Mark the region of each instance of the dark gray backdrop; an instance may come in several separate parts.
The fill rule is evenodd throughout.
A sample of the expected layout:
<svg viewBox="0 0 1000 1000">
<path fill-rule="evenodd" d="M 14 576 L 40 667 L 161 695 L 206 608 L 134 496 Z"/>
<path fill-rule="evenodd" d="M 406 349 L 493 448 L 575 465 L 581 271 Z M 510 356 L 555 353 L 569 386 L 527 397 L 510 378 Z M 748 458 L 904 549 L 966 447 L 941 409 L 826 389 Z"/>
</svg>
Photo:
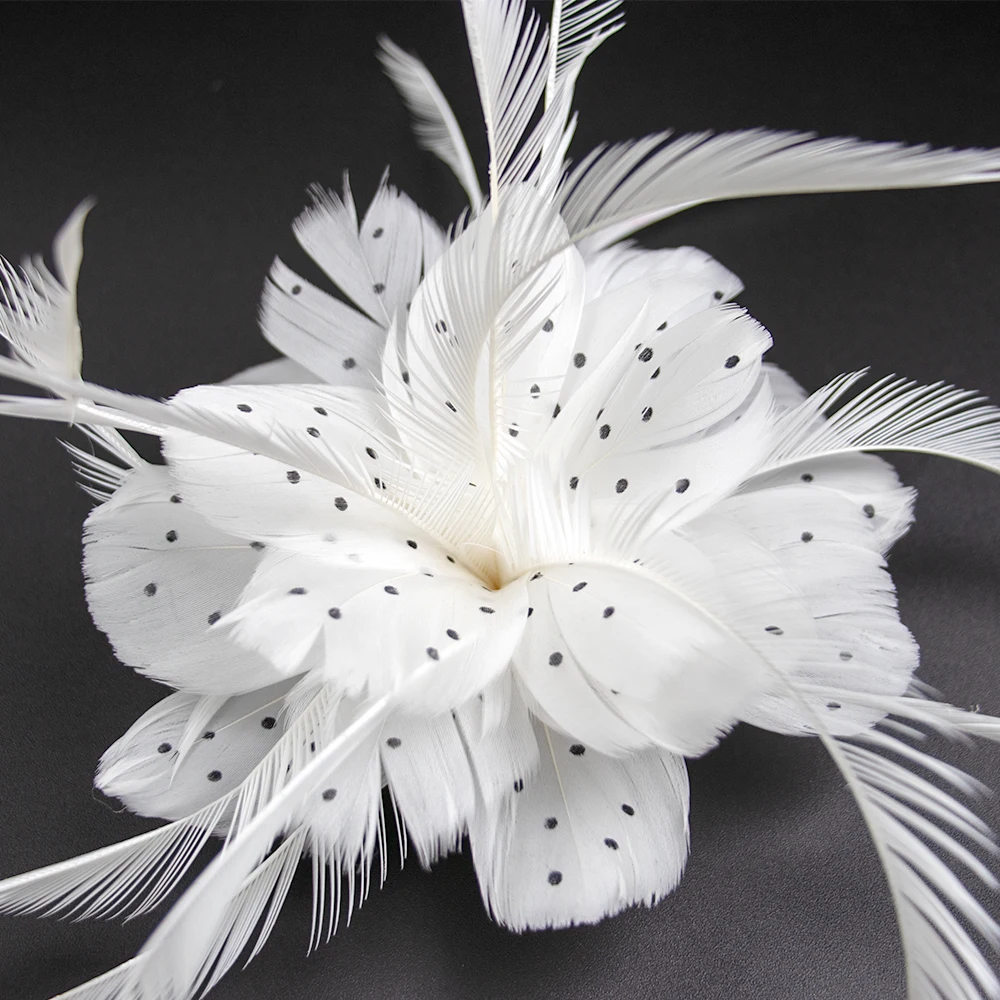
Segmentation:
<svg viewBox="0 0 1000 1000">
<path fill-rule="evenodd" d="M 482 168 L 485 148 L 457 3 L 311 5 L 5 5 L 0 33 L 0 249 L 11 258 L 42 248 L 79 198 L 96 193 L 81 287 L 87 377 L 157 397 L 271 357 L 255 326 L 256 298 L 274 253 L 299 266 L 288 228 L 312 180 L 335 184 L 349 166 L 362 205 L 388 163 L 395 182 L 445 222 L 461 209 L 461 193 L 444 167 L 415 149 L 404 112 L 372 56 L 378 30 L 419 51 L 449 96 Z M 885 887 L 855 808 L 818 744 L 742 728 L 692 768 L 692 856 L 681 889 L 656 909 L 633 911 L 594 927 L 516 937 L 487 922 L 468 857 L 456 855 L 426 874 L 415 863 L 396 871 L 333 943 L 306 959 L 310 881 L 300 875 L 270 943 L 246 973 L 233 972 L 213 995 L 219 998 L 485 998 L 733 1000 L 737 998 L 890 1000 L 902 996 L 900 953 Z M 876 138 L 1000 146 L 997 9 L 975 4 L 646 4 L 628 7 L 629 26 L 593 59 L 577 92 L 583 114 L 575 150 L 661 128 L 791 127 Z M 811 387 L 858 365 L 974 386 L 1000 398 L 997 357 L 1000 188 L 978 187 L 942 191 L 769 199 L 699 208 L 647 233 L 648 245 L 698 244 L 740 274 L 748 288 L 741 300 L 775 335 L 773 357 Z M 0 877 L 136 835 L 153 824 L 114 811 L 90 794 L 97 756 L 163 691 L 118 664 L 86 613 L 79 564 L 80 525 L 90 503 L 78 490 L 51 427 L 9 423 L 0 434 L 0 678 Z M 918 458 L 898 463 L 921 492 L 917 528 L 891 556 L 904 617 L 924 647 L 923 676 L 958 702 L 1000 711 L 1000 540 L 996 515 L 1000 484 L 979 471 Z M 155 923 L 75 924 L 0 917 L 0 997 L 44 1000 L 132 955 Z M 1000 785 L 1000 754 L 987 749 L 951 755 L 987 782 Z"/>
</svg>

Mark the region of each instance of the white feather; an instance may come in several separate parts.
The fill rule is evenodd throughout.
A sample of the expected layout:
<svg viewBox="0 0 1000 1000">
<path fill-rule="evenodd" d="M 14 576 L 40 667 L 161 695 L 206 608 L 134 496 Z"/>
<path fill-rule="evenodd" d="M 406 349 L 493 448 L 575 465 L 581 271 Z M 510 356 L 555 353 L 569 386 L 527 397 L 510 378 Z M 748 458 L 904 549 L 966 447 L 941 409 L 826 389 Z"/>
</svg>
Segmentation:
<svg viewBox="0 0 1000 1000">
<path fill-rule="evenodd" d="M 131 472 L 111 499 L 90 513 L 84 527 L 84 569 L 88 606 L 96 624 L 107 634 L 119 658 L 139 671 L 182 690 L 204 694 L 235 694 L 274 683 L 282 679 L 264 660 L 234 648 L 210 628 L 214 620 L 230 611 L 260 560 L 263 543 L 224 532 L 206 522 L 165 467 L 145 464 Z"/>
<path fill-rule="evenodd" d="M 481 0 L 463 0 L 463 13 L 483 112 L 490 155 L 489 172 L 490 201 L 495 218 L 499 208 L 501 192 L 509 179 L 510 167 L 544 91 L 546 80 L 547 29 L 539 29 L 539 19 L 535 13 L 526 9 L 523 0 L 503 0 L 496 2 Z"/>
<path fill-rule="evenodd" d="M 469 835 L 483 899 L 496 921 L 514 930 L 592 923 L 633 904 L 651 904 L 674 888 L 679 880 L 688 850 L 687 798 L 688 784 L 684 759 L 658 750 L 643 750 L 624 759 L 610 758 L 586 748 L 536 722 L 535 731 L 541 761 L 537 773 L 517 784 L 504 799 L 478 813 Z"/>
<path fill-rule="evenodd" d="M 374 703 L 322 750 L 283 787 L 227 847 L 210 864 L 170 912 L 140 952 L 123 967 L 63 995 L 69 998 L 115 998 L 126 995 L 133 1000 L 189 1000 L 205 985 L 227 943 L 226 927 L 233 919 L 233 900 L 238 900 L 249 876 L 257 869 L 275 839 L 286 831 L 296 812 L 311 798 L 322 800 L 322 791 L 329 777 L 382 720 L 391 702 L 384 699 Z"/>
<path fill-rule="evenodd" d="M 953 792 L 974 792 L 974 788 L 961 772 L 946 767 L 891 735 L 874 731 L 849 742 L 833 737 L 818 714 L 810 712 L 818 734 L 846 780 L 868 826 L 885 871 L 899 921 L 905 957 L 909 998 L 918 1000 L 994 998 L 1000 994 L 1000 983 L 967 928 L 980 935 L 995 948 L 1000 944 L 1000 927 L 940 857 L 944 853 L 960 861 L 991 889 L 996 889 L 996 878 L 946 829 L 945 825 L 995 854 L 995 847 L 984 824 L 954 798 Z M 909 716 L 905 699 L 885 699 L 882 710 Z M 937 785 L 912 773 L 906 763 L 918 764 L 943 780 Z M 950 726 L 951 733 L 961 732 L 961 726 Z M 922 714 L 919 705 L 913 715 Z"/>
<path fill-rule="evenodd" d="M 384 70 L 400 93 L 413 118 L 413 127 L 421 147 L 433 153 L 450 167 L 466 192 L 473 211 L 478 211 L 483 199 L 476 172 L 464 138 L 453 112 L 427 68 L 419 59 L 400 48 L 385 35 L 380 35 L 378 41 L 379 47 L 378 56 Z"/>
<path fill-rule="evenodd" d="M 753 129 L 729 133 L 702 132 L 676 136 L 665 132 L 622 143 L 596 148 L 568 173 L 561 188 L 562 213 L 575 240 L 585 239 L 590 250 L 607 246 L 641 228 L 690 206 L 710 201 L 765 195 L 941 186 L 997 181 L 1000 177 L 1000 151 L 943 149 L 845 138 L 823 139 L 812 133 Z"/>
<path fill-rule="evenodd" d="M 82 360 L 82 348 L 76 306 L 76 286 L 83 253 L 83 226 L 95 202 L 90 198 L 77 207 L 54 238 L 53 251 L 56 275 L 51 274 L 39 255 L 24 262 L 19 272 L 0 257 L 0 335 L 10 343 L 15 355 L 31 365 L 67 377 L 78 377 Z"/>
<path fill-rule="evenodd" d="M 773 450 L 761 468 L 762 473 L 810 460 L 864 451 L 909 451 L 952 458 L 1000 473 L 1000 411 L 975 392 L 958 389 L 941 382 L 925 385 L 894 376 L 885 376 L 842 405 L 826 420 L 823 413 L 840 401 L 865 373 L 859 372 L 840 376 L 783 416 L 776 427 Z"/>
<path fill-rule="evenodd" d="M 672 890 L 687 853 L 687 786 L 681 754 L 702 754 L 740 717 L 782 732 L 818 733 L 855 794 L 885 866 L 901 923 L 913 1000 L 973 1000 L 1000 996 L 1000 985 L 969 934 L 1000 941 L 997 925 L 949 868 L 949 858 L 993 888 L 996 880 L 971 847 L 992 848 L 987 828 L 954 794 L 977 791 L 971 780 L 899 739 L 931 730 L 1000 739 L 1000 723 L 914 697 L 915 647 L 899 621 L 882 555 L 909 525 L 912 498 L 882 461 L 857 452 L 887 448 L 949 455 L 1000 472 L 998 410 L 952 387 L 884 380 L 826 417 L 857 379 L 846 375 L 811 397 L 761 360 L 769 334 L 724 301 L 739 292 L 739 279 L 695 250 L 601 249 L 618 236 L 699 201 L 779 192 L 978 182 L 1000 177 L 998 155 L 759 131 L 643 140 L 597 149 L 558 185 L 574 124 L 569 103 L 584 59 L 621 24 L 615 0 L 556 0 L 551 40 L 521 0 L 463 0 L 490 151 L 490 203 L 453 241 L 384 179 L 361 222 L 347 184 L 342 197 L 320 191 L 295 228 L 300 242 L 353 305 L 332 298 L 276 261 L 265 290 L 261 325 L 286 358 L 160 404 L 82 382 L 75 299 L 84 205 L 55 241 L 56 278 L 39 261 L 0 273 L 0 327 L 15 349 L 0 371 L 61 398 L 0 397 L 0 413 L 84 423 L 111 460 L 70 449 L 92 493 L 109 499 L 87 521 L 88 596 L 95 617 L 127 662 L 182 689 L 153 708 L 104 754 L 98 784 L 137 810 L 177 821 L 117 847 L 0 883 L 0 909 L 100 915 L 149 909 L 174 887 L 212 832 L 226 833 L 225 846 L 133 961 L 66 995 L 87 1000 L 188 1000 L 269 935 L 302 852 L 313 855 L 313 944 L 329 936 L 367 895 L 376 847 L 386 872 L 382 781 L 421 863 L 430 864 L 469 832 L 484 898 L 497 919 L 516 929 L 588 922 Z M 482 197 L 456 120 L 423 65 L 384 40 L 382 60 L 416 115 L 423 141 L 455 169 L 477 208 Z M 169 467 L 146 466 L 112 427 L 161 434 Z"/>
</svg>

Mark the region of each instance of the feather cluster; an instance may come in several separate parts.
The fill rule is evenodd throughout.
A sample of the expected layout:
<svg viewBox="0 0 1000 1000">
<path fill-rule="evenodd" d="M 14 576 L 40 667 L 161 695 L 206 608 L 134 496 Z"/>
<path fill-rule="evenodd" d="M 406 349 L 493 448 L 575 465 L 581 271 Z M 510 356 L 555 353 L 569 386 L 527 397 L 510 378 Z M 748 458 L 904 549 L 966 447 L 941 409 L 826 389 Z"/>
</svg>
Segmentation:
<svg viewBox="0 0 1000 1000">
<path fill-rule="evenodd" d="M 941 150 L 761 131 L 652 137 L 599 149 L 568 166 L 573 86 L 587 55 L 622 26 L 617 0 L 557 0 L 550 30 L 518 0 L 463 0 L 489 147 L 489 188 L 484 195 L 454 115 L 423 63 L 383 38 L 379 57 L 415 117 L 418 140 L 453 168 L 471 208 L 447 233 L 385 180 L 360 218 L 346 182 L 340 195 L 317 188 L 294 234 L 342 295 L 337 299 L 276 260 L 263 289 L 262 330 L 284 358 L 159 403 L 83 382 L 76 300 L 86 202 L 56 236 L 53 274 L 39 258 L 0 270 L 0 330 L 13 352 L 0 371 L 49 394 L 0 397 L 0 413 L 76 424 L 99 451 L 68 447 L 86 488 L 98 501 L 83 530 L 89 610 L 123 662 L 174 689 L 104 753 L 96 785 L 135 812 L 169 821 L 149 834 L 0 883 L 0 910 L 103 918 L 144 912 L 164 901 L 213 835 L 225 843 L 134 959 L 65 995 L 82 1000 L 188 1000 L 266 942 L 303 855 L 313 865 L 313 944 L 328 938 L 368 892 L 376 852 L 385 875 L 383 789 L 404 839 L 424 866 L 468 840 L 489 914 L 515 931 L 590 922 L 667 895 L 680 880 L 688 849 L 687 759 L 708 752 L 738 721 L 823 741 L 861 810 L 885 869 L 902 935 L 911 998 L 957 1000 L 1000 996 L 1000 983 L 979 946 L 998 943 L 1000 928 L 949 862 L 992 889 L 997 880 L 976 851 L 993 851 L 992 834 L 962 798 L 977 791 L 972 780 L 917 747 L 927 731 L 1000 739 L 1000 721 L 934 701 L 914 677 L 919 651 L 899 617 L 885 553 L 911 525 L 914 494 L 872 450 L 943 454 L 1000 473 L 1000 412 L 971 392 L 888 377 L 857 391 L 864 373 L 843 374 L 812 395 L 764 360 L 771 336 L 734 303 L 740 280 L 694 248 L 648 251 L 621 239 L 693 203 L 759 194 L 955 184 L 1000 180 L 1000 152 Z M 124 437 L 133 431 L 161 437 L 166 464 L 145 463 Z"/>
</svg>

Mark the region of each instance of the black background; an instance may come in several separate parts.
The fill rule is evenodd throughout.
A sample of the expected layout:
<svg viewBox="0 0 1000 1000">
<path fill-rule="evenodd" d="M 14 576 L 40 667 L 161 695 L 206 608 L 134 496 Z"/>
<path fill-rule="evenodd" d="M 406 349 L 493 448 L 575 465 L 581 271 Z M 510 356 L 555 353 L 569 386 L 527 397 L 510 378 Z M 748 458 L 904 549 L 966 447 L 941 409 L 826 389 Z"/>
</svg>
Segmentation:
<svg viewBox="0 0 1000 1000">
<path fill-rule="evenodd" d="M 481 169 L 485 147 L 458 3 L 4 5 L 0 35 L 0 247 L 10 259 L 41 249 L 80 198 L 96 193 L 79 293 L 89 379 L 158 397 L 273 356 L 256 329 L 256 296 L 274 253 L 303 268 L 288 231 L 312 180 L 335 185 L 349 166 L 359 204 L 365 206 L 386 164 L 395 182 L 444 222 L 461 210 L 461 192 L 444 167 L 415 148 L 404 111 L 372 55 L 379 29 L 422 56 L 451 100 Z M 819 744 L 742 728 L 692 768 L 692 856 L 681 888 L 655 910 L 635 910 L 593 927 L 516 936 L 492 925 L 484 914 L 468 856 L 454 856 L 426 874 L 413 862 L 372 896 L 347 930 L 307 960 L 310 880 L 301 873 L 269 945 L 247 972 L 232 972 L 212 996 L 223 998 L 506 998 L 718 1000 L 735 998 L 892 1000 L 903 996 L 898 942 L 885 887 L 855 808 Z M 591 59 L 577 93 L 582 115 L 574 152 L 672 125 L 680 130 L 766 126 L 946 144 L 1000 146 L 997 8 L 979 4 L 643 4 L 628 6 L 628 27 Z M 1000 189 L 981 186 L 934 191 L 764 199 L 698 208 L 645 234 L 648 245 L 696 244 L 736 271 L 748 287 L 741 299 L 776 337 L 772 356 L 811 388 L 858 365 L 972 386 L 1000 399 L 997 357 Z M 0 435 L 0 838 L 0 876 L 11 875 L 137 834 L 152 825 L 97 801 L 89 786 L 98 756 L 162 691 L 118 664 L 86 613 L 79 562 L 80 524 L 88 508 L 49 426 L 8 423 Z M 921 491 L 916 529 L 890 557 L 905 619 L 923 646 L 922 676 L 958 703 L 1000 712 L 1000 553 L 996 482 L 981 471 L 922 458 L 902 458 L 898 467 Z M 0 917 L 0 997 L 41 1000 L 112 967 L 140 946 L 156 917 L 127 924 L 77 924 Z M 992 785 L 1000 785 L 998 753 L 955 748 L 949 757 Z M 983 812 L 995 825 L 1000 811 L 988 802 Z"/>
</svg>

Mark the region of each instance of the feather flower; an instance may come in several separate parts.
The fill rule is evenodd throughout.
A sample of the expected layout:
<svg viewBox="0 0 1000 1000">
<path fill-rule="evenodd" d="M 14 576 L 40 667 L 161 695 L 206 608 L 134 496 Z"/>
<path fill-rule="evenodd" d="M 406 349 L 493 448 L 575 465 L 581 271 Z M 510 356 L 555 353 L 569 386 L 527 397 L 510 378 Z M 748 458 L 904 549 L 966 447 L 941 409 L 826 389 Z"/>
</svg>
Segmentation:
<svg viewBox="0 0 1000 1000">
<path fill-rule="evenodd" d="M 0 372 L 50 394 L 0 397 L 0 413 L 77 424 L 104 456 L 68 447 L 86 488 L 99 502 L 83 529 L 89 610 L 123 662 L 176 690 L 139 719 L 101 758 L 96 785 L 137 813 L 169 821 L 151 833 L 0 883 L 0 910 L 101 918 L 149 911 L 171 893 L 210 837 L 225 843 L 133 960 L 64 995 L 82 1000 L 186 1000 L 212 986 L 240 956 L 265 944 L 303 855 L 313 870 L 312 944 L 328 938 L 368 891 L 376 848 L 385 841 L 384 786 L 409 845 L 425 867 L 468 837 L 484 901 L 493 919 L 514 930 L 585 924 L 671 893 L 688 853 L 688 759 L 708 752 L 738 721 L 823 741 L 872 833 L 898 916 L 913 999 L 1000 997 L 1000 982 L 979 946 L 1000 941 L 1000 927 L 949 862 L 992 890 L 997 877 L 976 852 L 994 850 L 991 831 L 963 801 L 976 783 L 916 746 L 926 732 L 1000 739 L 1000 720 L 937 702 L 914 677 L 918 649 L 899 616 L 884 556 L 911 524 L 914 495 L 876 451 L 944 455 L 1000 473 L 1000 412 L 972 392 L 890 376 L 858 389 L 865 372 L 842 374 L 811 396 L 764 359 L 771 335 L 733 302 L 742 288 L 736 276 L 697 249 L 646 251 L 622 238 L 693 203 L 759 194 L 956 184 L 1000 180 L 1000 152 L 899 146 L 767 131 L 651 137 L 599 149 L 568 167 L 574 83 L 588 54 L 622 26 L 616 0 L 557 1 L 549 30 L 518 0 L 465 0 L 463 7 L 490 150 L 489 190 L 483 194 L 455 117 L 423 63 L 383 38 L 380 59 L 416 118 L 418 140 L 452 167 L 469 196 L 471 209 L 447 233 L 385 179 L 361 219 L 346 181 L 340 194 L 316 188 L 294 235 L 344 297 L 338 300 L 276 260 L 263 290 L 262 330 L 284 358 L 156 402 L 83 382 L 76 294 L 86 202 L 55 237 L 55 274 L 38 258 L 0 271 L 0 331 L 13 350 Z M 142 461 L 122 432 L 158 435 L 166 464 Z"/>
</svg>

